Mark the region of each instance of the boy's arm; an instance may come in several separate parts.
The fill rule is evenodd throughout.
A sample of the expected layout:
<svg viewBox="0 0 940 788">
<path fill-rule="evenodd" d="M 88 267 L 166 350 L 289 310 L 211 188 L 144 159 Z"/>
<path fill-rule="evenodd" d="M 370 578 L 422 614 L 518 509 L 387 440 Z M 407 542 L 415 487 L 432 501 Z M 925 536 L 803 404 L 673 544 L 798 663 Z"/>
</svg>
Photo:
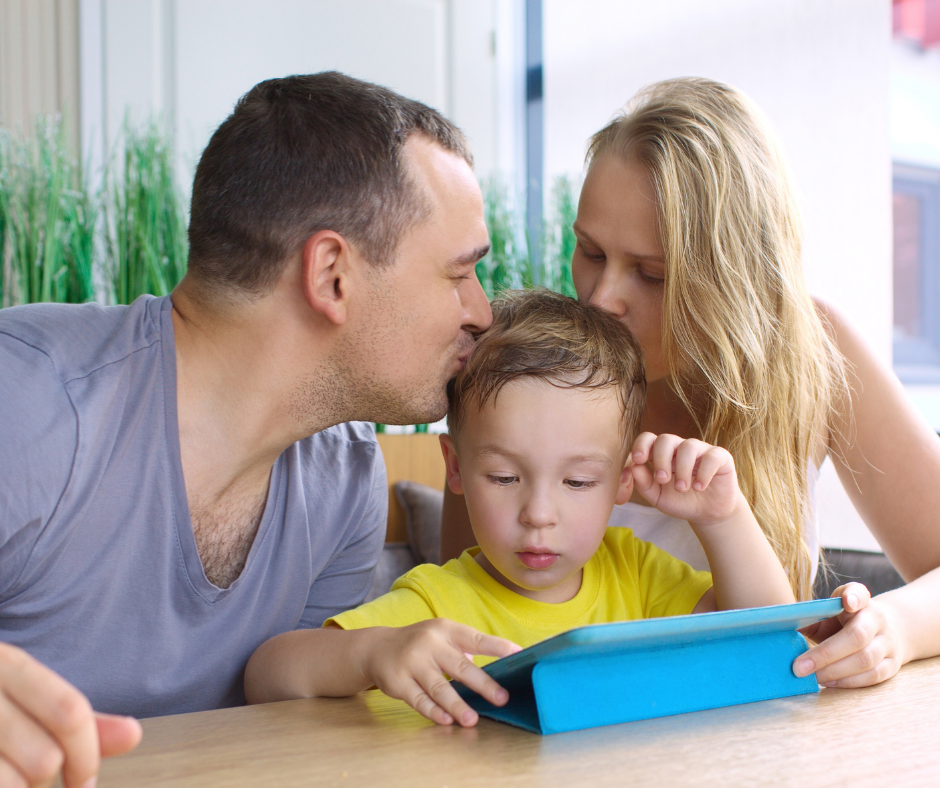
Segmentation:
<svg viewBox="0 0 940 788">
<path fill-rule="evenodd" d="M 643 433 L 636 439 L 629 462 L 636 487 L 656 508 L 671 516 L 688 521 L 702 544 L 710 565 L 714 587 L 704 595 L 693 612 L 700 612 L 791 603 L 795 600 L 785 572 L 777 557 L 760 528 L 738 486 L 733 459 L 726 450 L 695 440 L 684 440 L 676 436 Z"/>
<path fill-rule="evenodd" d="M 464 726 L 473 726 L 479 717 L 457 694 L 444 674 L 457 679 L 495 705 L 504 705 L 509 694 L 467 657 L 468 653 L 502 657 L 518 651 L 519 647 L 506 640 L 481 633 L 467 626 L 444 619 L 431 619 L 402 627 L 370 627 L 347 631 L 331 625 L 319 630 L 298 630 L 275 636 L 260 646 L 250 658 L 245 671 L 245 694 L 249 704 L 315 696 L 349 696 L 375 685 L 389 695 L 403 700 L 435 723 L 447 725 L 455 721 Z"/>
<path fill-rule="evenodd" d="M 703 612 L 793 603 L 795 599 L 786 574 L 742 495 L 743 509 L 724 522 L 692 526 L 702 545 L 708 559 L 713 581 L 713 588 L 703 596 L 693 612 Z"/>
</svg>

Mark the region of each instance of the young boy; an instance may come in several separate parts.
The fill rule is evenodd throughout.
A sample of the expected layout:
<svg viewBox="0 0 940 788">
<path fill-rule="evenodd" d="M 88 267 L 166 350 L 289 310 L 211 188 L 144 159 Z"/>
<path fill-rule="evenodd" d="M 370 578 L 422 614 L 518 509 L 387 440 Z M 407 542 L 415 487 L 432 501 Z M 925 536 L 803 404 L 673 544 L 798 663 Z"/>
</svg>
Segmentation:
<svg viewBox="0 0 940 788">
<path fill-rule="evenodd" d="M 246 694 L 251 702 L 310 696 L 345 696 L 376 686 L 440 724 L 475 725 L 478 716 L 456 693 L 444 675 L 456 678 L 498 706 L 509 697 L 479 666 L 568 629 L 587 624 L 793 602 L 793 596 L 785 574 L 738 487 L 732 458 L 726 451 L 696 440 L 637 432 L 646 394 L 640 350 L 629 329 L 605 311 L 544 290 L 508 294 L 493 303 L 494 324 L 480 340 L 454 385 L 448 419 L 450 434 L 440 437 L 451 491 L 464 495 L 478 546 L 442 566 L 421 565 L 398 580 L 387 595 L 328 620 L 322 630 L 290 632 L 279 637 L 290 644 L 292 659 L 266 665 L 264 649 L 257 651 L 246 669 Z M 704 546 L 713 573 L 700 572 L 634 536 L 629 529 L 606 527 L 614 504 L 629 500 L 634 487 L 653 505 L 671 516 L 688 520 Z"/>
</svg>

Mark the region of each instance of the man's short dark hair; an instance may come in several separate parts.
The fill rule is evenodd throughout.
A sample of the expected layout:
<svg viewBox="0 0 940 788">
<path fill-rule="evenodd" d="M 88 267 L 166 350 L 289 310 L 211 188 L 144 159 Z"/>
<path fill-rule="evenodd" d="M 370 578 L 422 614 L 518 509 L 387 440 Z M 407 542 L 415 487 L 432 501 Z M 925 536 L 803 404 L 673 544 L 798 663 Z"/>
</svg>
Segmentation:
<svg viewBox="0 0 940 788">
<path fill-rule="evenodd" d="M 298 75 L 261 82 L 239 100 L 234 110 L 213 135 L 198 164 L 194 181 L 189 232 L 190 251 L 189 272 L 207 287 L 262 294 L 277 281 L 286 258 L 298 251 L 308 237 L 327 228 L 346 237 L 372 263 L 380 267 L 392 261 L 402 233 L 428 211 L 424 200 L 402 166 L 402 148 L 412 134 L 419 133 L 473 164 L 464 134 L 437 111 L 382 87 L 331 71 L 310 75 Z"/>
</svg>

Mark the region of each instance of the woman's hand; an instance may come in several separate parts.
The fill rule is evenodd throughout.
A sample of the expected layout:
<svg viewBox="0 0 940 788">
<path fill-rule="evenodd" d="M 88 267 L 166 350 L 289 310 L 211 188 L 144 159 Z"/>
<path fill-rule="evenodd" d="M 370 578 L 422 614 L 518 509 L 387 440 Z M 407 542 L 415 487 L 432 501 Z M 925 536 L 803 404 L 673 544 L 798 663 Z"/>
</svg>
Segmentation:
<svg viewBox="0 0 940 788">
<path fill-rule="evenodd" d="M 850 688 L 868 686 L 882 682 L 894 675 L 908 660 L 904 654 L 901 636 L 893 624 L 890 607 L 878 597 L 872 599 L 867 588 L 859 583 L 850 583 L 836 588 L 831 597 L 842 596 L 844 612 L 800 630 L 805 636 L 818 643 L 794 661 L 793 672 L 798 678 L 815 672 L 818 683 L 828 687 Z"/>
</svg>

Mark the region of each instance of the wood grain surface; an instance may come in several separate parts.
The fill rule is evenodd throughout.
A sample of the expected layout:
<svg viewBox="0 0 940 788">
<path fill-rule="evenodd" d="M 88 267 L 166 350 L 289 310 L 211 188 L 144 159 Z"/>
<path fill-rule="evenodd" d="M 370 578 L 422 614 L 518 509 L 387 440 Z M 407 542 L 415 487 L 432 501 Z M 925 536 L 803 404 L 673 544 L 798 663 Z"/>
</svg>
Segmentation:
<svg viewBox="0 0 940 788">
<path fill-rule="evenodd" d="M 910 664 L 885 684 L 857 690 L 824 689 L 817 695 L 808 695 L 544 737 L 484 719 L 473 729 L 435 727 L 403 704 L 374 691 L 349 699 L 313 699 L 143 720 L 144 740 L 135 752 L 103 764 L 99 788 L 163 786 L 219 788 L 233 786 L 368 786 L 460 788 L 467 786 L 697 786 L 899 786 L 940 785 L 940 657 Z"/>
</svg>

